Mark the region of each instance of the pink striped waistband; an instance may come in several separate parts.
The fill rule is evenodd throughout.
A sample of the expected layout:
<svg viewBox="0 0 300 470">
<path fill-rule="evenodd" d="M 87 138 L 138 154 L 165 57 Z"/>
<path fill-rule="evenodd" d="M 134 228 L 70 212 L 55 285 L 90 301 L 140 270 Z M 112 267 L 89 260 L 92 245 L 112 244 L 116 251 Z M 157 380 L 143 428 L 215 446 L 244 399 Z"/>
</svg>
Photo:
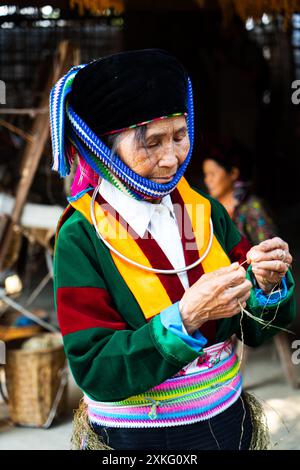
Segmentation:
<svg viewBox="0 0 300 470">
<path fill-rule="evenodd" d="M 184 368 L 184 370 L 162 383 L 138 395 L 130 397 L 124 400 L 115 402 L 96 402 L 85 395 L 85 400 L 88 406 L 89 421 L 100 426 L 119 427 L 152 427 L 171 426 L 191 423 L 208 419 L 222 412 L 234 403 L 240 396 L 242 389 L 242 379 L 239 369 L 239 361 L 233 348 L 232 343 L 228 341 L 205 349 L 207 361 L 199 364 L 195 361 Z"/>
</svg>

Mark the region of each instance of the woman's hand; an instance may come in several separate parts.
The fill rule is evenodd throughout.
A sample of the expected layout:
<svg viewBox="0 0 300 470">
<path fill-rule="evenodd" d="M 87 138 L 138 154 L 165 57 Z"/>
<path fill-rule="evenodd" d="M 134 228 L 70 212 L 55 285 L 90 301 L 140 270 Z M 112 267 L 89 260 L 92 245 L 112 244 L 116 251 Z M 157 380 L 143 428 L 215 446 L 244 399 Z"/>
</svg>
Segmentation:
<svg viewBox="0 0 300 470">
<path fill-rule="evenodd" d="M 280 282 L 288 270 L 292 262 L 292 257 L 290 253 L 288 244 L 278 237 L 274 237 L 274 238 L 266 240 L 251 248 L 247 254 L 247 261 L 252 264 L 252 270 L 261 289 L 266 293 L 270 293 L 275 286 Z"/>
<path fill-rule="evenodd" d="M 240 313 L 240 303 L 244 308 L 246 305 L 246 301 L 249 297 L 252 286 L 251 282 L 246 279 L 246 273 L 244 268 L 240 267 L 238 263 L 234 263 L 229 266 L 222 268 L 210 273 L 202 275 L 200 279 L 189 288 L 186 291 L 179 304 L 179 308 L 184 326 L 189 334 L 191 334 L 209 320 L 214 320 L 222 318 L 227 318 Z"/>
</svg>

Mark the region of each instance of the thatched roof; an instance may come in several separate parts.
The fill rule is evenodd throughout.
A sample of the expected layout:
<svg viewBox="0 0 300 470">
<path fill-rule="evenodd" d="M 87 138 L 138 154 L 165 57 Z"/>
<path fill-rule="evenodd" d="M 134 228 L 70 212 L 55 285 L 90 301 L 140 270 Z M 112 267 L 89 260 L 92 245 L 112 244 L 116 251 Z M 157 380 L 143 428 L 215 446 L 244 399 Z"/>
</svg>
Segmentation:
<svg viewBox="0 0 300 470">
<path fill-rule="evenodd" d="M 265 13 L 273 14 L 282 13 L 288 18 L 295 12 L 300 10 L 300 0 L 22 0 L 22 7 L 51 5 L 56 8 L 60 8 L 64 10 L 72 9 L 77 7 L 82 15 L 85 10 L 91 13 L 99 13 L 107 8 L 114 7 L 117 12 L 121 12 L 126 9 L 143 10 L 168 10 L 172 11 L 177 10 L 190 10 L 202 8 L 209 9 L 221 9 L 226 16 L 230 16 L 234 11 L 243 19 L 251 17 L 258 19 Z M 16 5 L 16 0 L 7 0 L 2 3 L 8 5 Z"/>
</svg>

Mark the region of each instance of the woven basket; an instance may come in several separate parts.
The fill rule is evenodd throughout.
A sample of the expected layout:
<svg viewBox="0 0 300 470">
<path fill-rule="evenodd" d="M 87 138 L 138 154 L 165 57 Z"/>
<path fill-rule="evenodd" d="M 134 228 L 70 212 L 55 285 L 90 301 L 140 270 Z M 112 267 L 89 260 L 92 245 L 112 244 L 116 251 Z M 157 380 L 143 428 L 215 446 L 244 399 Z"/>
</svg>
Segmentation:
<svg viewBox="0 0 300 470">
<path fill-rule="evenodd" d="M 20 425 L 38 427 L 49 427 L 53 418 L 62 415 L 66 408 L 67 396 L 66 361 L 63 345 L 59 346 L 36 350 L 29 350 L 17 349 L 9 347 L 7 351 L 5 370 L 6 376 L 6 385 L 8 396 L 8 403 L 10 415 L 13 422 Z"/>
</svg>

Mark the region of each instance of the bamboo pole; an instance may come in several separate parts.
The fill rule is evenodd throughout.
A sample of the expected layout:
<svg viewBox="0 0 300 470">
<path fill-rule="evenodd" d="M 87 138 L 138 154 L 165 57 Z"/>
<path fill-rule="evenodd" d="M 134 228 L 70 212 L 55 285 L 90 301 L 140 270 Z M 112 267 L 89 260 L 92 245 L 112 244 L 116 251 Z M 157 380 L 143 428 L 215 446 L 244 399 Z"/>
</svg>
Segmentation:
<svg viewBox="0 0 300 470">
<path fill-rule="evenodd" d="M 26 143 L 22 160 L 21 176 L 17 187 L 15 203 L 11 216 L 8 218 L 0 244 L 0 270 L 3 270 L 4 263 L 6 254 L 8 250 L 15 225 L 19 222 L 22 212 L 25 203 L 41 157 L 50 134 L 49 119 L 49 96 L 51 89 L 54 84 L 61 76 L 67 72 L 68 68 L 72 65 L 73 57 L 73 50 L 68 41 L 63 41 L 59 44 L 56 56 L 54 57 L 53 66 L 50 72 L 48 79 L 39 108 L 43 109 L 47 108 L 47 112 L 39 115 L 35 117 L 30 134 L 33 138 Z"/>
</svg>

